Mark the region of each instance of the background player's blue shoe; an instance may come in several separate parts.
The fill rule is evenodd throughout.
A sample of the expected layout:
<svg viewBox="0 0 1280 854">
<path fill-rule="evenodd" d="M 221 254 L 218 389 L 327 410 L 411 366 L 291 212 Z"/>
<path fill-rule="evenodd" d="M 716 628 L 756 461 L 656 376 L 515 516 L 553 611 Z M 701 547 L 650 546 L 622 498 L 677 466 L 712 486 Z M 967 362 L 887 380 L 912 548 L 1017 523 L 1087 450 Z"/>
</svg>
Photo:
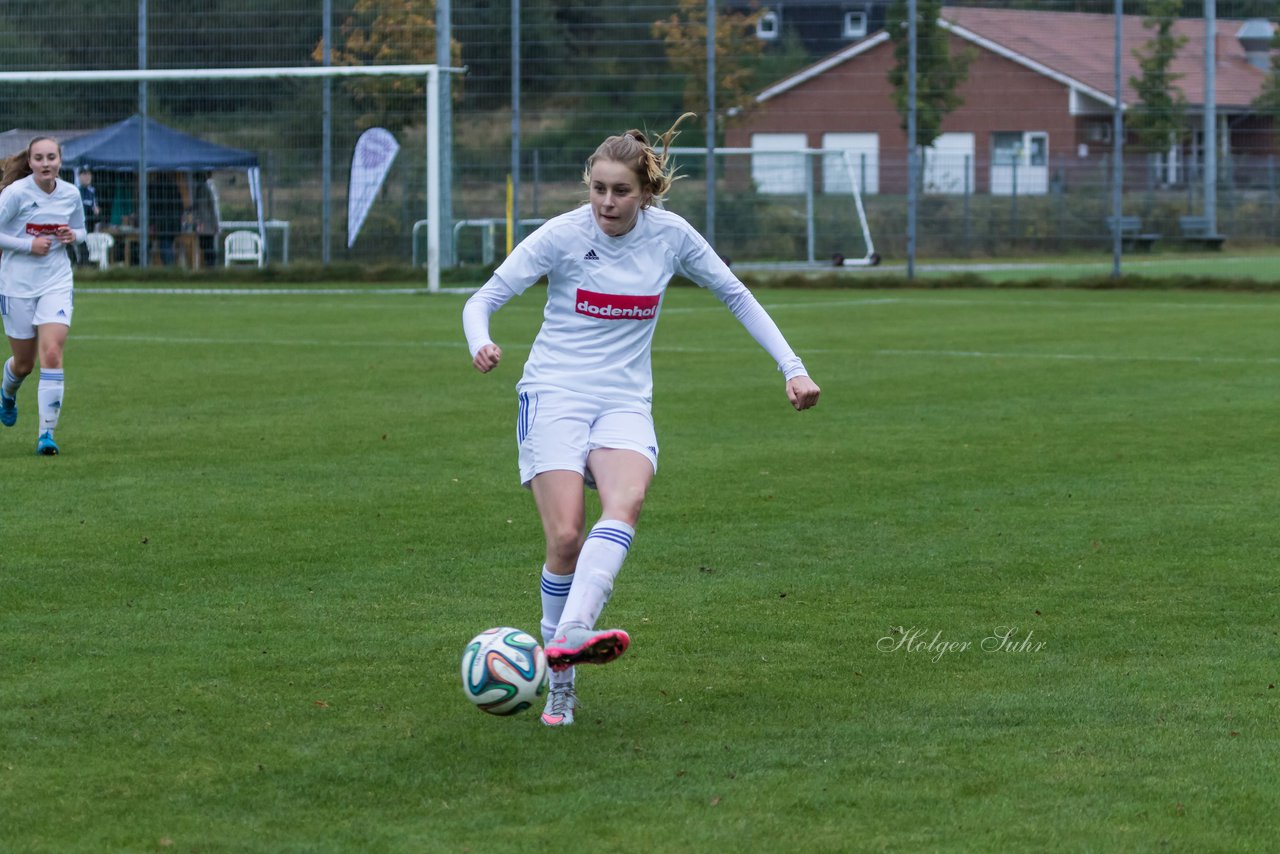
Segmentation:
<svg viewBox="0 0 1280 854">
<path fill-rule="evenodd" d="M 46 455 L 50 456 L 59 454 L 59 449 L 50 432 L 45 432 L 39 436 L 36 448 L 36 455 Z"/>
<path fill-rule="evenodd" d="M 16 423 L 17 413 L 16 398 L 7 396 L 0 390 L 0 423 L 7 427 L 12 426 Z"/>
</svg>

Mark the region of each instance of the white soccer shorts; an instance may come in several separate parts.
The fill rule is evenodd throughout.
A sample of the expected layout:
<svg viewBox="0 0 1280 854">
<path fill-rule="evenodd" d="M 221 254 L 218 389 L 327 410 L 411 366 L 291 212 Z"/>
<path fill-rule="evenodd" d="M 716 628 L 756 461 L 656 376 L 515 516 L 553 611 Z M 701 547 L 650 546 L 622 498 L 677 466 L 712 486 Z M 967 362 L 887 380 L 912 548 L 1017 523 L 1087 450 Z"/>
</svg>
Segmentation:
<svg viewBox="0 0 1280 854">
<path fill-rule="evenodd" d="M 587 486 L 595 488 L 594 480 L 587 468 L 588 453 L 599 448 L 633 450 L 645 456 L 657 472 L 658 445 L 651 413 L 643 408 L 618 404 L 597 398 L 558 391 L 526 392 L 520 392 L 517 423 L 518 461 L 522 486 L 528 487 L 534 476 L 544 471 L 567 470 L 581 473 Z"/>
<path fill-rule="evenodd" d="M 7 336 L 16 339 L 27 339 L 36 338 L 38 326 L 53 323 L 59 323 L 70 327 L 73 311 L 73 291 L 66 290 L 31 298 L 12 297 L 0 295 L 0 313 L 3 317 L 3 326 Z"/>
</svg>

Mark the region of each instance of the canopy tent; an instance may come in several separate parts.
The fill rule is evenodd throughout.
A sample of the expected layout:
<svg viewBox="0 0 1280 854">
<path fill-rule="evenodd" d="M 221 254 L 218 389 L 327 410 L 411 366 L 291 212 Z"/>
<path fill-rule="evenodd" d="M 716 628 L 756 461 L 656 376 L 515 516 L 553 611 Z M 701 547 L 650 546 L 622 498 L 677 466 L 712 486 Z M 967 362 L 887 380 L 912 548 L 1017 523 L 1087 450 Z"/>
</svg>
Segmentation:
<svg viewBox="0 0 1280 854">
<path fill-rule="evenodd" d="M 134 115 L 120 122 L 61 143 L 64 168 L 137 172 L 141 163 L 146 172 L 203 172 L 219 170 L 244 170 L 247 174 L 250 192 L 256 210 L 259 235 L 265 242 L 265 231 L 262 207 L 260 176 L 257 155 L 250 151 L 219 145 L 176 130 L 153 120 Z"/>
<path fill-rule="evenodd" d="M 145 130 L 146 142 L 145 157 L 140 157 L 142 119 L 136 115 L 120 122 L 63 142 L 63 161 L 66 166 L 125 171 L 136 171 L 142 160 L 148 172 L 193 171 L 208 171 L 228 169 L 254 169 L 258 167 L 258 157 L 252 152 L 220 145 L 180 132 L 150 119 L 146 119 Z"/>
</svg>

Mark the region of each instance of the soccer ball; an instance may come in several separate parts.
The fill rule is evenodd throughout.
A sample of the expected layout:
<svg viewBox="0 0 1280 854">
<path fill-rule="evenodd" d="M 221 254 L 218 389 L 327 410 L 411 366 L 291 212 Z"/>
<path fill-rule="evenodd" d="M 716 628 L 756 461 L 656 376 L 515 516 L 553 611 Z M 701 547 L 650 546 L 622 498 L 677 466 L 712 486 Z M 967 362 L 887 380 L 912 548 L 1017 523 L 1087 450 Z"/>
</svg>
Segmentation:
<svg viewBox="0 0 1280 854">
<path fill-rule="evenodd" d="M 512 715 L 530 707 L 547 690 L 548 676 L 546 658 L 537 640 L 526 632 L 510 627 L 495 627 L 482 632 L 469 642 L 462 656 L 461 673 L 464 692 L 470 701 L 487 713 L 501 716 Z"/>
</svg>

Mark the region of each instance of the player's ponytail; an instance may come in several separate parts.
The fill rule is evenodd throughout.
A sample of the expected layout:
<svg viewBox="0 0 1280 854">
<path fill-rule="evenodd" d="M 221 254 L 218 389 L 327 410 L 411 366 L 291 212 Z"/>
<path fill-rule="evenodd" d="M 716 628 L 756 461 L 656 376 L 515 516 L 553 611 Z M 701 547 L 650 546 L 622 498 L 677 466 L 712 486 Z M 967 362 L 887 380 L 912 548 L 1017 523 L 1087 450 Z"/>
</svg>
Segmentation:
<svg viewBox="0 0 1280 854">
<path fill-rule="evenodd" d="M 657 152 L 642 130 L 632 129 L 623 134 L 608 137 L 588 159 L 584 173 L 584 183 L 590 184 L 591 167 L 600 159 L 619 163 L 631 169 L 638 177 L 642 190 L 650 194 L 649 204 L 662 201 L 677 177 L 674 166 L 670 161 L 668 151 L 678 132 L 679 125 L 687 118 L 694 117 L 694 113 L 688 112 L 681 115 L 660 138 L 662 151 Z"/>
</svg>

